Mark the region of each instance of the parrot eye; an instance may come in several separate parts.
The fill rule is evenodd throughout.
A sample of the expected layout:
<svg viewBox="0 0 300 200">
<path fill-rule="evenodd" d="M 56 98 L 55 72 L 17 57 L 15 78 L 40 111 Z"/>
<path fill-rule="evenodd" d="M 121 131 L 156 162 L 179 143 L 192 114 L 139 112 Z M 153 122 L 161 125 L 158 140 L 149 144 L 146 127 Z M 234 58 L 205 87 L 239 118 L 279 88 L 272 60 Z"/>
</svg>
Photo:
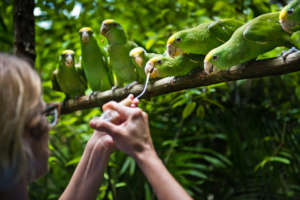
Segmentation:
<svg viewBox="0 0 300 200">
<path fill-rule="evenodd" d="M 218 56 L 214 55 L 212 58 L 213 60 L 217 60 Z"/>
<path fill-rule="evenodd" d="M 179 42 L 183 39 L 180 38 L 176 38 L 176 41 Z"/>
<path fill-rule="evenodd" d="M 294 13 L 294 9 L 292 8 L 291 8 L 286 12 L 290 15 Z"/>
<path fill-rule="evenodd" d="M 156 63 L 159 65 L 162 63 L 161 59 L 160 61 L 159 59 Z"/>
</svg>

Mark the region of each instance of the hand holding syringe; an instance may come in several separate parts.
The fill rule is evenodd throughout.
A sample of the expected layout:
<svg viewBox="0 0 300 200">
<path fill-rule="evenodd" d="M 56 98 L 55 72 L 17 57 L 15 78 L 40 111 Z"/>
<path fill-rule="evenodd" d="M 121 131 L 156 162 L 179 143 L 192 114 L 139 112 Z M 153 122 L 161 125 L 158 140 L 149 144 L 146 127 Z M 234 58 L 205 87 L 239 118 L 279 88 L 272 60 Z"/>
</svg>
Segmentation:
<svg viewBox="0 0 300 200">
<path fill-rule="evenodd" d="M 134 103 L 134 100 L 138 100 L 145 92 L 146 91 L 150 76 L 150 73 L 148 73 L 146 79 L 145 85 L 143 91 L 135 98 L 132 96 L 130 96 L 124 99 L 120 102 L 118 103 L 120 104 L 127 107 L 132 106 L 130 105 Z M 100 117 L 101 120 L 109 121 L 113 121 L 119 116 L 118 112 L 115 111 L 110 109 L 108 109 L 104 111 Z"/>
</svg>

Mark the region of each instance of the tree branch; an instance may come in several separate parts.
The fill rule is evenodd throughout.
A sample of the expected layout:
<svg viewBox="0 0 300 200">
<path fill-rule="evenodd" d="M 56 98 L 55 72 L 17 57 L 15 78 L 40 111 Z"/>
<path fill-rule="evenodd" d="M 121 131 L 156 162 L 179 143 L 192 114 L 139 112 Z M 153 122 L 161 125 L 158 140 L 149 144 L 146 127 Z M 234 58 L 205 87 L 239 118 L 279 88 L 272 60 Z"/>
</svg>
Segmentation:
<svg viewBox="0 0 300 200">
<path fill-rule="evenodd" d="M 156 81 L 149 85 L 143 98 L 148 98 L 180 90 L 210 85 L 218 83 L 238 80 L 285 74 L 300 70 L 300 51 L 287 56 L 285 60 L 281 57 L 270 59 L 249 62 L 239 66 L 235 66 L 226 71 L 221 71 L 208 75 L 203 72 L 197 72 L 186 76 L 178 77 L 167 77 Z M 128 91 L 123 88 L 116 89 L 113 94 L 112 90 L 97 93 L 93 96 L 83 96 L 75 100 L 69 100 L 61 105 L 62 114 L 64 114 L 79 110 L 102 106 L 105 103 L 111 100 L 119 101 L 131 94 L 137 95 L 143 90 L 143 85 L 139 84 L 134 86 Z"/>
</svg>

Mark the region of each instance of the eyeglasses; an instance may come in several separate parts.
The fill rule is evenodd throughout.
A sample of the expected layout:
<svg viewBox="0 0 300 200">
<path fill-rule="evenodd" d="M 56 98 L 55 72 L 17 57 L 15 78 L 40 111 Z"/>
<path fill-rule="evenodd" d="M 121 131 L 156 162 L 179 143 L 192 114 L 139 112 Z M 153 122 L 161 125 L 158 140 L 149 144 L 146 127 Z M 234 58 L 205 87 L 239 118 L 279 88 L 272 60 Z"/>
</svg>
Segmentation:
<svg viewBox="0 0 300 200">
<path fill-rule="evenodd" d="M 60 104 L 56 103 L 50 103 L 52 104 L 47 104 L 46 109 L 41 112 L 41 114 L 46 116 L 47 120 L 51 127 L 54 127 L 58 122 L 58 120 L 60 116 Z"/>
</svg>

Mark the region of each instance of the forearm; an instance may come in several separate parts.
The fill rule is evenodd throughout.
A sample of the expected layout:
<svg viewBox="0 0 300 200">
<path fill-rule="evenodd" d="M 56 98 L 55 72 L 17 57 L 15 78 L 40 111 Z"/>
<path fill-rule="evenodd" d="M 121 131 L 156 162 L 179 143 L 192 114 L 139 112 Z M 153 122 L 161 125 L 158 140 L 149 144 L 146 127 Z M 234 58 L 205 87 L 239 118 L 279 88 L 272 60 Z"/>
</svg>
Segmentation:
<svg viewBox="0 0 300 200">
<path fill-rule="evenodd" d="M 173 177 L 168 171 L 160 159 L 155 152 L 156 151 L 147 151 L 147 152 L 137 155 L 136 160 L 139 166 L 147 178 L 151 185 L 156 195 L 159 200 L 190 200 L 192 199 L 186 192 L 182 187 Z"/>
<path fill-rule="evenodd" d="M 85 150 L 79 163 L 75 170 L 71 179 L 67 187 L 64 192 L 60 198 L 60 200 L 65 200 L 70 199 L 74 200 L 79 199 L 96 199 L 98 191 L 98 189 L 101 184 L 104 172 L 109 158 L 110 152 L 107 148 L 99 148 L 95 142 L 89 142 L 86 146 Z"/>
</svg>

